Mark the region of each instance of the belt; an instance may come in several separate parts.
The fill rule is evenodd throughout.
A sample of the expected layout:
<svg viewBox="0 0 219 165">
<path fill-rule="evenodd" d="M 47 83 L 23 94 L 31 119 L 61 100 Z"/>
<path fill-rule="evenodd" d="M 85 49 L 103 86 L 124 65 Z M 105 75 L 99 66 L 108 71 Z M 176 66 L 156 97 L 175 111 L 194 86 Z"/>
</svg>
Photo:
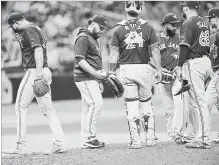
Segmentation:
<svg viewBox="0 0 219 165">
<path fill-rule="evenodd" d="M 36 69 L 36 67 L 27 67 L 23 69 L 26 71 L 27 71 L 31 69 Z M 48 67 L 46 66 L 42 67 L 44 68 Z"/>
<path fill-rule="evenodd" d="M 209 57 L 206 55 L 202 55 L 204 56 L 199 57 L 201 56 L 197 57 L 193 57 L 189 59 L 194 59 L 198 58 Z"/>
</svg>

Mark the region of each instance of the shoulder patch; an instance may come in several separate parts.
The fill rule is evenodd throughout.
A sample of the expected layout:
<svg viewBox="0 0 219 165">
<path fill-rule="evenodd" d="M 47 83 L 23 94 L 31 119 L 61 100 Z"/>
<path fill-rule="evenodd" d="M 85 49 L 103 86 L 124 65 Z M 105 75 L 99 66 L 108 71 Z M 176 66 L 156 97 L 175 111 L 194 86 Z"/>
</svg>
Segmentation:
<svg viewBox="0 0 219 165">
<path fill-rule="evenodd" d="M 119 25 L 125 26 L 128 25 L 128 21 L 126 20 L 124 20 L 116 24 L 116 26 Z"/>
<path fill-rule="evenodd" d="M 124 20 L 116 24 L 116 26 L 119 25 L 126 26 L 130 23 L 126 20 Z M 140 19 L 138 21 L 140 24 L 141 25 L 148 23 L 146 20 Z"/>
<path fill-rule="evenodd" d="M 140 21 L 141 25 L 149 23 L 145 20 L 141 19 L 139 19 L 139 23 Z"/>
</svg>

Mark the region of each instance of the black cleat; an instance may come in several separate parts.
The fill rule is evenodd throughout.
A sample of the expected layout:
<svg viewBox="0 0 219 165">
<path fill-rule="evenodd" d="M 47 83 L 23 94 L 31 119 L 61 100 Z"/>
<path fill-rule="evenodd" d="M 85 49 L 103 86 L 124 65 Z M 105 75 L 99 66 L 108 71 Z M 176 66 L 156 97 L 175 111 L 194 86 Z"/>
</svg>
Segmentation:
<svg viewBox="0 0 219 165">
<path fill-rule="evenodd" d="M 101 142 L 96 139 L 95 140 L 89 141 L 84 143 L 83 146 L 83 147 L 92 148 L 92 149 L 97 148 L 105 147 L 105 143 L 103 142 Z"/>
</svg>

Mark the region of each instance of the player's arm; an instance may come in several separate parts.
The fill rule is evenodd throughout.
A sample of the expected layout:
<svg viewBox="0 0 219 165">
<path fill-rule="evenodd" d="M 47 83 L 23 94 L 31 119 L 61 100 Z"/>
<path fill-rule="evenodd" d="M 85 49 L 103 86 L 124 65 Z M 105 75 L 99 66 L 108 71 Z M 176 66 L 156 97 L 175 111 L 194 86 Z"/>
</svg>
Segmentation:
<svg viewBox="0 0 219 165">
<path fill-rule="evenodd" d="M 151 50 L 154 64 L 157 70 L 161 71 L 161 56 L 160 51 L 158 47 L 159 46 L 156 47 Z"/>
<path fill-rule="evenodd" d="M 192 36 L 192 30 L 187 24 L 183 24 L 181 29 L 180 32 L 180 36 L 179 53 L 179 58 L 178 63 L 175 69 L 177 76 L 180 81 L 183 79 L 182 76 L 182 67 L 185 62 L 187 59 L 190 49 L 191 40 Z"/>
<path fill-rule="evenodd" d="M 149 43 L 150 48 L 152 56 L 154 63 L 155 66 L 157 71 L 161 72 L 161 56 L 159 48 L 159 44 L 157 36 L 155 31 L 154 28 L 151 27 L 151 28 Z"/>
<path fill-rule="evenodd" d="M 114 72 L 116 72 L 116 66 L 118 61 L 119 55 L 119 48 L 115 46 L 111 46 L 110 52 L 109 63 L 109 71 Z"/>
<path fill-rule="evenodd" d="M 86 60 L 85 58 L 87 54 L 88 46 L 89 48 L 90 43 L 85 37 L 81 37 L 78 39 L 77 40 L 75 44 L 75 59 L 77 64 L 86 72 L 92 75 L 96 78 L 99 79 L 103 79 L 104 77 L 101 73 L 100 71 L 97 71 L 91 66 L 90 65 Z"/>
<path fill-rule="evenodd" d="M 114 73 L 116 72 L 116 68 L 118 60 L 120 54 L 119 53 L 119 37 L 116 29 L 118 28 L 116 27 L 111 40 L 110 54 L 109 61 L 109 71 Z"/>
<path fill-rule="evenodd" d="M 36 75 L 37 77 L 42 75 L 42 71 L 44 62 L 43 55 L 43 49 L 42 45 L 43 46 L 40 40 L 39 32 L 38 34 L 37 31 L 33 28 L 29 28 L 29 30 L 28 28 L 26 32 L 27 40 L 28 40 L 30 45 L 33 50 L 34 48 L 34 57 L 36 65 Z"/>
<path fill-rule="evenodd" d="M 36 47 L 34 50 L 34 57 L 36 65 L 36 74 L 37 76 L 41 76 L 42 75 L 43 63 L 43 59 L 44 61 L 43 56 L 43 48 L 41 47 Z"/>
</svg>

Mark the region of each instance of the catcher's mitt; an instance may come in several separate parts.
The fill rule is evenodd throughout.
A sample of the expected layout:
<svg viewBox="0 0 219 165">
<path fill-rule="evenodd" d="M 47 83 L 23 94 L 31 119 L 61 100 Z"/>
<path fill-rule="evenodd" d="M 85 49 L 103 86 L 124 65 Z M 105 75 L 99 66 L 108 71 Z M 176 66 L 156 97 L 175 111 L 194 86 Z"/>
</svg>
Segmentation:
<svg viewBox="0 0 219 165">
<path fill-rule="evenodd" d="M 188 91 L 189 89 L 190 91 L 190 83 L 189 85 L 188 80 L 182 80 L 182 84 L 180 89 L 179 87 L 179 90 L 173 95 L 176 96 L 183 93 L 184 92 Z"/>
<path fill-rule="evenodd" d="M 162 73 L 162 79 L 158 82 L 156 84 L 160 83 L 164 84 L 168 84 L 172 83 L 176 80 L 176 76 L 175 73 L 173 73 L 169 71 L 164 70 L 160 73 Z"/>
<path fill-rule="evenodd" d="M 121 83 L 116 77 L 114 74 L 109 74 L 105 80 L 106 80 L 106 82 L 108 85 L 110 89 L 114 95 L 115 96 L 118 98 L 122 96 L 124 91 L 124 89 Z"/>
<path fill-rule="evenodd" d="M 34 81 L 33 89 L 34 93 L 37 97 L 41 97 L 45 95 L 45 94 L 49 92 L 50 88 L 49 89 L 49 85 L 44 76 L 42 76 L 40 77 L 35 80 Z"/>
</svg>

